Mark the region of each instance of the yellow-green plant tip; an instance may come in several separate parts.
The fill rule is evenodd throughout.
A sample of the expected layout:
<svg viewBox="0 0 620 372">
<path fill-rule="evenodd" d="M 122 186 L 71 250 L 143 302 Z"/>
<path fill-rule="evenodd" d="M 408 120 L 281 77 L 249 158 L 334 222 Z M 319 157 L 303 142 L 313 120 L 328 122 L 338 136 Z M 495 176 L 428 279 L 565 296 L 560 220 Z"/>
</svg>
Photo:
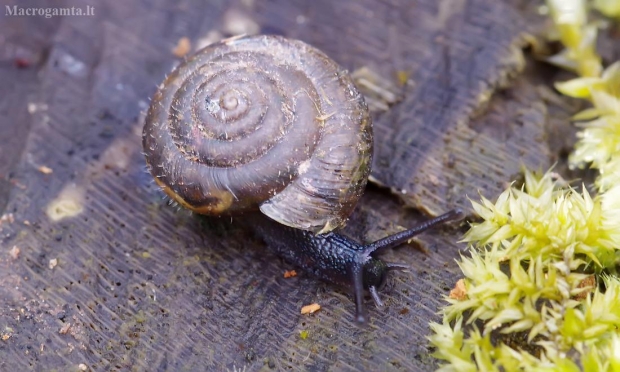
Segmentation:
<svg viewBox="0 0 620 372">
<path fill-rule="evenodd" d="M 585 0 L 547 0 L 547 4 L 551 15 L 555 24 L 558 25 L 567 25 L 582 26 L 586 23 L 587 19 L 586 4 Z"/>
<path fill-rule="evenodd" d="M 612 335 L 612 339 L 606 351 L 609 359 L 610 365 L 610 370 L 614 371 L 620 371 L 620 336 L 617 332 Z"/>
<path fill-rule="evenodd" d="M 573 339 L 581 337 L 583 331 L 585 327 L 585 321 L 583 315 L 580 311 L 573 308 L 568 308 L 563 315 L 563 322 L 562 327 L 560 330 L 561 335 L 565 338 Z"/>
<path fill-rule="evenodd" d="M 564 95 L 576 98 L 582 98 L 586 99 L 590 98 L 592 90 L 599 89 L 603 84 L 601 79 L 592 77 L 586 77 L 569 80 L 565 82 L 559 82 L 555 83 L 555 86 L 558 91 Z"/>
<path fill-rule="evenodd" d="M 552 56 L 546 58 L 545 61 L 548 63 L 564 70 L 577 72 L 579 68 L 577 61 L 574 60 L 570 51 L 565 49 L 559 53 Z"/>
<path fill-rule="evenodd" d="M 583 371 L 590 371 L 594 372 L 599 371 L 603 372 L 609 370 L 605 367 L 605 363 L 601 360 L 598 349 L 594 344 L 586 349 L 583 353 L 583 355 L 581 359 L 581 363 Z"/>
<path fill-rule="evenodd" d="M 571 119 L 574 121 L 587 121 L 592 120 L 597 118 L 601 115 L 601 111 L 599 109 L 595 108 L 588 108 L 574 115 Z"/>
<path fill-rule="evenodd" d="M 616 225 L 620 224 L 620 183 L 614 185 L 607 189 L 605 193 L 601 194 L 599 197 L 601 201 L 601 206 L 605 213 L 605 218 L 604 223 L 606 227 L 612 227 Z M 619 229 L 614 233 L 620 234 L 620 229 Z"/>
<path fill-rule="evenodd" d="M 591 91 L 591 95 L 594 106 L 600 111 L 602 115 L 607 116 L 611 119 L 610 122 L 616 124 L 618 119 L 615 117 L 620 114 L 620 97 L 612 93 L 607 89 L 595 89 Z M 614 125 L 609 129 L 616 129 Z"/>
<path fill-rule="evenodd" d="M 618 96 L 620 93 L 619 88 L 620 90 L 620 61 L 617 61 L 606 68 L 602 75 L 602 79 L 607 82 L 607 88 L 612 95 Z M 615 0 L 619 6 L 620 8 L 620 1 Z"/>
<path fill-rule="evenodd" d="M 567 372 L 583 372 L 576 363 L 575 363 L 569 359 L 563 358 L 558 358 L 558 359 L 554 361 L 555 365 L 553 369 L 548 369 L 548 371 Z"/>
<path fill-rule="evenodd" d="M 618 154 L 613 154 L 608 162 L 601 165 L 599 169 L 600 173 L 595 182 L 596 185 L 600 192 L 604 192 L 606 193 L 612 188 L 617 185 L 620 185 L 620 153 Z"/>
<path fill-rule="evenodd" d="M 530 330 L 534 325 L 533 321 L 529 319 L 522 319 L 518 321 L 517 321 L 508 327 L 503 329 L 502 329 L 501 333 L 507 334 L 510 333 L 524 332 Z"/>
<path fill-rule="evenodd" d="M 620 0 L 594 0 L 593 3 L 594 8 L 596 9 L 606 16 L 612 18 L 616 18 L 620 19 Z"/>
</svg>

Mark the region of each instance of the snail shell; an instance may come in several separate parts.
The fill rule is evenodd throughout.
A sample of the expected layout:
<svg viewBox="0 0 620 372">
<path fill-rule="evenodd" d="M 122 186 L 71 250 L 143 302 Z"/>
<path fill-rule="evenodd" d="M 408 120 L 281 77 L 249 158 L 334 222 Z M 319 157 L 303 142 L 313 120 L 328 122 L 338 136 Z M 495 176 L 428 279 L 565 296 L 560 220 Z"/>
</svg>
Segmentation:
<svg viewBox="0 0 620 372">
<path fill-rule="evenodd" d="M 232 214 L 258 208 L 267 216 L 287 226 L 324 233 L 342 225 L 351 212 L 365 187 L 370 170 L 372 147 L 371 122 L 365 102 L 345 70 L 319 50 L 302 42 L 277 36 L 250 36 L 227 39 L 204 48 L 176 68 L 165 80 L 153 97 L 143 131 L 143 143 L 147 164 L 156 181 L 173 200 L 198 213 L 211 215 Z"/>
</svg>

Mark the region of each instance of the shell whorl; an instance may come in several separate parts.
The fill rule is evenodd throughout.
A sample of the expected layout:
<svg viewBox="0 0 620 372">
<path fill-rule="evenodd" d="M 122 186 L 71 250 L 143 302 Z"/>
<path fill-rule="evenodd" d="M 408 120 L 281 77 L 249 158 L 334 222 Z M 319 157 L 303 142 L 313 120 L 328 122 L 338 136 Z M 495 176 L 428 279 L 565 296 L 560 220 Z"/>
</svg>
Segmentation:
<svg viewBox="0 0 620 372">
<path fill-rule="evenodd" d="M 349 215 L 363 191 L 370 170 L 372 147 L 371 121 L 364 101 L 346 72 L 322 52 L 302 42 L 277 36 L 251 36 L 224 40 L 201 50 L 179 66 L 167 77 L 154 96 L 147 114 L 143 134 L 143 144 L 149 169 L 158 183 L 167 194 L 182 205 L 202 214 L 231 214 L 259 207 L 264 214 L 285 225 L 317 232 L 329 231 L 341 225 Z"/>
</svg>

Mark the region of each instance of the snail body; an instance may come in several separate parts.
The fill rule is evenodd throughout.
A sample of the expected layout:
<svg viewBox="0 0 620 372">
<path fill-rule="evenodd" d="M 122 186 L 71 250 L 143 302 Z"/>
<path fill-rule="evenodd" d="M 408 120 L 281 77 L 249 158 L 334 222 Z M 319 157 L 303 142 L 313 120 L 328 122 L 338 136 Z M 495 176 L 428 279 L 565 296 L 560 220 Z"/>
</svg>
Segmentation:
<svg viewBox="0 0 620 372">
<path fill-rule="evenodd" d="M 370 170 L 372 151 L 371 121 L 366 104 L 346 71 L 319 50 L 302 42 L 277 36 L 251 36 L 227 39 L 204 48 L 179 66 L 166 78 L 152 99 L 143 130 L 143 144 L 147 165 L 156 182 L 172 200 L 198 213 L 210 215 L 235 215 L 257 209 L 268 218 L 256 217 L 256 232 L 280 255 L 323 279 L 353 288 L 356 297 L 357 319 L 363 321 L 363 288 L 368 289 L 376 302 L 381 304 L 376 291 L 385 283 L 386 271 L 403 266 L 386 263 L 374 257 L 379 249 L 401 243 L 429 227 L 456 216 L 452 212 L 410 231 L 396 240 L 387 238 L 365 247 L 332 231 L 344 224 L 364 190 Z"/>
<path fill-rule="evenodd" d="M 317 277 L 326 281 L 351 289 L 354 295 L 356 304 L 356 320 L 361 323 L 365 322 L 363 307 L 363 291 L 368 290 L 377 306 L 384 306 L 377 293 L 384 286 L 390 270 L 407 269 L 407 265 L 396 263 L 385 262 L 375 256 L 384 250 L 395 247 L 406 242 L 416 235 L 432 227 L 460 216 L 461 212 L 457 210 L 453 210 L 438 217 L 425 222 L 411 229 L 403 231 L 367 245 L 362 245 L 336 232 L 332 232 L 316 235 L 309 231 L 283 226 L 274 221 L 258 216 L 251 221 L 256 232 L 267 244 L 274 251 L 284 259 L 298 266 Z"/>
</svg>

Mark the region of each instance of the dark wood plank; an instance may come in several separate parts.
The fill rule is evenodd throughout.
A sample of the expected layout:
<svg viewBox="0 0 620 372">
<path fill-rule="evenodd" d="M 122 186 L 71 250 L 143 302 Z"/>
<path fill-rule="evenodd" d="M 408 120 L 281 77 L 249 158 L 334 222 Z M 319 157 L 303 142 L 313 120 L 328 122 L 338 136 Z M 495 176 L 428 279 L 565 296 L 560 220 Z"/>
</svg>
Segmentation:
<svg viewBox="0 0 620 372">
<path fill-rule="evenodd" d="M 95 370 L 222 370 L 245 367 L 249 370 L 384 370 L 427 371 L 435 366 L 426 344 L 427 325 L 459 274 L 453 259 L 458 256 L 459 227 L 442 229 L 419 238 L 427 254 L 406 247 L 386 253 L 387 260 L 407 263 L 413 269 L 394 275 L 383 294 L 387 308 L 369 307 L 369 324 L 361 327 L 352 322 L 353 303 L 346 292 L 303 275 L 285 280 L 281 274 L 291 267 L 273 255 L 243 227 L 214 223 L 168 206 L 146 172 L 140 146 L 142 115 L 156 86 L 179 60 L 170 52 L 179 38 L 188 36 L 193 42 L 225 34 L 232 27 L 259 25 L 261 31 L 299 38 L 318 46 L 350 70 L 366 67 L 396 84 L 398 71 L 409 75 L 402 101 L 384 112 L 375 113 L 376 153 L 373 177 L 387 188 L 369 187 L 345 233 L 368 242 L 424 219 L 419 211 L 436 212 L 465 203 L 465 196 L 475 197 L 478 189 L 493 197 L 518 170 L 521 164 L 545 167 L 557 158 L 558 145 L 546 137 L 548 117 L 568 117 L 572 110 L 549 89 L 541 96 L 539 86 L 550 71 L 537 64 L 522 73 L 523 30 L 540 22 L 533 9 L 491 0 L 451 1 L 370 0 L 358 1 L 246 0 L 237 2 L 186 0 L 178 2 L 132 0 L 95 2 L 95 17 L 3 18 L 0 29 L 1 78 L 9 82 L 0 87 L 0 109 L 3 113 L 0 160 L 5 190 L 0 185 L 0 198 L 8 200 L 3 213 L 12 214 L 14 221 L 1 224 L 0 289 L 0 334 L 11 335 L 0 343 L 0 370 L 76 368 L 81 362 Z M 23 47 L 36 63 L 18 71 L 9 48 Z M 312 316 L 298 315 L 301 305 L 319 301 L 323 310 Z M 54 221 L 59 207 L 83 208 L 76 216 Z M 54 170 L 50 175 L 38 170 L 42 164 Z M 8 253 L 13 247 L 19 247 L 17 258 Z M 309 331 L 306 340 L 300 337 L 301 330 Z M 553 131 L 569 130 L 556 124 Z"/>
</svg>

